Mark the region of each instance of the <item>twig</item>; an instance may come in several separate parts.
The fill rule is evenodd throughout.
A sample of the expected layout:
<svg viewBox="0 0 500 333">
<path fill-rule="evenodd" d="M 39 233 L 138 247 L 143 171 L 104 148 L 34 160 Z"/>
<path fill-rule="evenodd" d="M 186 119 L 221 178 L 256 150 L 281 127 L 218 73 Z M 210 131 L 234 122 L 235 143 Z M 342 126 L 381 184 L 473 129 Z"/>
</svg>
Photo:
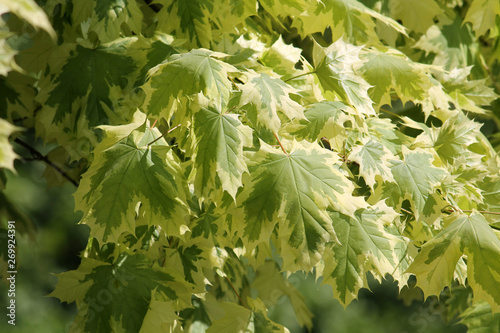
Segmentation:
<svg viewBox="0 0 500 333">
<path fill-rule="evenodd" d="M 162 138 L 166 135 L 168 134 L 180 126 L 180 124 L 179 124 L 174 127 L 170 129 L 154 140 L 147 144 L 147 148 L 148 147 Z"/>
<path fill-rule="evenodd" d="M 225 112 L 223 115 L 225 115 L 229 113 L 235 109 L 236 109 L 237 106 L 235 106 Z"/>
<path fill-rule="evenodd" d="M 235 294 L 239 300 L 242 306 L 246 307 L 247 308 L 249 307 L 244 303 L 239 294 L 236 290 L 231 282 L 228 278 L 229 277 L 225 276 L 226 281 L 228 282 L 232 289 Z"/>
<path fill-rule="evenodd" d="M 316 72 L 315 71 L 309 72 L 298 75 L 287 79 L 282 82 L 287 82 L 292 80 L 295 79 L 296 79 L 303 76 L 313 74 Z"/>
<path fill-rule="evenodd" d="M 287 155 L 288 155 L 288 153 L 283 146 L 276 133 L 273 130 L 273 133 L 279 144 L 283 152 Z"/>
<path fill-rule="evenodd" d="M 14 141 L 15 142 L 30 151 L 31 154 L 33 155 L 34 159 L 39 160 L 44 162 L 48 165 L 53 168 L 69 181 L 76 187 L 78 187 L 78 182 L 73 179 L 63 170 L 58 166 L 48 159 L 48 157 L 43 155 L 37 150 L 17 137 Z"/>
<path fill-rule="evenodd" d="M 391 111 L 386 110 L 382 108 L 379 109 L 379 110 L 386 113 L 390 114 L 400 119 L 402 118 L 402 116 L 395 113 Z"/>
</svg>

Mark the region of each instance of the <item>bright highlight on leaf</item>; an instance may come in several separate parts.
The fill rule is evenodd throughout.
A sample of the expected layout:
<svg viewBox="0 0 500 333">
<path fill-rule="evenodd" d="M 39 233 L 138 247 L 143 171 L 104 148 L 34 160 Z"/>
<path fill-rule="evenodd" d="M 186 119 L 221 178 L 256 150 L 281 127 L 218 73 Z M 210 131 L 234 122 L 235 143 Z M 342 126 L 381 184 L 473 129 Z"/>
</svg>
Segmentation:
<svg viewBox="0 0 500 333">
<path fill-rule="evenodd" d="M 136 206 L 140 203 L 140 212 L 146 216 L 149 225 L 159 225 L 172 235 L 180 235 L 186 212 L 184 204 L 185 190 L 181 182 L 182 176 L 169 152 L 169 148 L 160 141 L 150 146 L 147 145 L 159 136 L 151 129 L 146 128 L 146 124 L 136 124 L 137 127 L 129 132 L 128 136 L 116 141 L 111 138 L 102 142 L 95 150 L 95 158 L 89 169 L 83 176 L 79 189 L 75 194 L 78 206 L 85 213 L 82 222 L 91 226 L 91 232 L 93 236 L 102 241 L 116 241 L 123 232 L 135 233 Z M 113 133 L 120 132 L 120 128 L 107 127 L 107 131 Z M 125 125 L 127 131 L 131 126 Z"/>
<path fill-rule="evenodd" d="M 187 96 L 196 94 L 202 92 L 208 98 L 214 100 L 217 106 L 221 109 L 228 105 L 231 86 L 231 83 L 227 77 L 228 72 L 237 71 L 234 67 L 215 58 L 219 54 L 203 49 L 196 49 L 188 53 L 172 55 L 167 61 L 151 69 L 149 75 L 149 79 L 143 89 L 146 93 L 146 100 L 144 105 L 148 110 L 148 114 L 157 116 L 160 115 L 170 118 L 172 112 L 176 101 L 182 96 Z"/>
<path fill-rule="evenodd" d="M 330 240 L 335 241 L 337 237 L 326 209 L 331 209 L 352 216 L 357 209 L 366 205 L 362 198 L 352 196 L 353 187 L 344 174 L 338 167 L 335 157 L 326 151 L 322 151 L 313 146 L 302 147 L 295 143 L 291 152 L 287 154 L 265 145 L 261 147 L 260 151 L 252 155 L 249 164 L 250 177 L 244 184 L 244 189 L 238 199 L 241 204 L 245 225 L 242 236 L 252 242 L 267 242 L 277 222 L 278 223 L 280 239 L 285 252 L 293 253 L 298 264 L 309 266 L 316 264 L 324 243 Z"/>
<path fill-rule="evenodd" d="M 500 275 L 500 239 L 490 227 L 484 217 L 477 212 L 473 212 L 470 216 L 456 214 L 449 217 L 446 222 L 447 226 L 438 234 L 424 245 L 407 271 L 417 275 L 417 283 L 422 289 L 426 295 L 439 293 L 443 288 L 451 283 L 458 259 L 464 254 L 467 259 L 467 270 L 468 282 L 473 290 L 475 299 L 488 301 L 495 312 L 500 311 L 500 292 L 496 281 Z"/>
</svg>

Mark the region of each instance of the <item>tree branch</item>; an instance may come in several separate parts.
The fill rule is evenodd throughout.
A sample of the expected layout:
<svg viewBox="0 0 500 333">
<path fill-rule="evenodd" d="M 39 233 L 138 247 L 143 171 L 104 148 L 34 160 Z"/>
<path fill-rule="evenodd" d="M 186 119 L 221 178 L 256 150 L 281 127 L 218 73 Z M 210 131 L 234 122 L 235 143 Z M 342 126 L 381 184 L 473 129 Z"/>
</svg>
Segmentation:
<svg viewBox="0 0 500 333">
<path fill-rule="evenodd" d="M 54 169 L 58 172 L 65 178 L 69 181 L 76 187 L 78 187 L 78 182 L 73 179 L 63 170 L 58 166 L 48 159 L 48 157 L 43 155 L 37 150 L 17 137 L 14 141 L 15 142 L 30 151 L 34 158 L 34 160 L 37 160 L 42 161 Z"/>
</svg>

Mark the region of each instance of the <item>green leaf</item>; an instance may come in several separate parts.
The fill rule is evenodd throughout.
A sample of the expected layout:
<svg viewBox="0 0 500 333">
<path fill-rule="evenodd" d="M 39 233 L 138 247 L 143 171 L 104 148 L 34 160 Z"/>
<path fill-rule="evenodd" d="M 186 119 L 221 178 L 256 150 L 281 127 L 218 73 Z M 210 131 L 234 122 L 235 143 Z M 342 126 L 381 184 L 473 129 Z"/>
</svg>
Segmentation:
<svg viewBox="0 0 500 333">
<path fill-rule="evenodd" d="M 461 319 L 460 323 L 466 325 L 469 333 L 483 333 L 496 332 L 500 331 L 500 313 L 492 313 L 490 305 L 486 302 L 479 302 L 466 309 L 461 315 Z"/>
<path fill-rule="evenodd" d="M 9 136 L 13 133 L 22 129 L 11 124 L 5 120 L 0 118 L 0 168 L 6 168 L 14 171 L 14 161 L 17 157 L 17 154 L 13 150 L 11 145 L 9 141 Z"/>
<path fill-rule="evenodd" d="M 347 135 L 344 124 L 349 121 L 353 123 L 355 122 L 352 115 L 356 112 L 350 107 L 341 102 L 335 101 L 322 101 L 308 106 L 308 107 L 304 113 L 305 119 L 301 119 L 297 122 L 290 124 L 286 127 L 290 133 L 300 139 L 305 139 L 312 142 L 321 138 L 321 137 L 325 137 L 330 140 L 339 135 L 346 137 Z"/>
<path fill-rule="evenodd" d="M 428 294 L 438 295 L 445 286 L 449 286 L 453 278 L 457 262 L 462 255 L 467 255 L 467 274 L 468 282 L 472 289 L 476 300 L 484 300 L 489 303 L 494 312 L 498 312 L 500 308 L 500 292 L 496 280 L 500 273 L 500 262 L 496 259 L 500 258 L 500 239 L 491 228 L 482 215 L 475 211 L 469 216 L 462 214 L 453 214 L 445 220 L 446 227 L 432 239 L 424 244 L 414 261 L 408 269 L 408 272 L 415 274 L 417 278 L 417 283 L 427 296 Z"/>
<path fill-rule="evenodd" d="M 159 301 L 152 298 L 147 312 L 145 316 L 139 333 L 161 332 L 164 331 L 174 331 L 175 327 L 181 326 L 179 322 L 181 318 L 177 314 L 175 310 L 176 306 L 174 301 Z"/>
<path fill-rule="evenodd" d="M 302 36 L 310 35 L 316 32 L 323 33 L 327 27 L 331 28 L 334 39 L 344 36 L 351 42 L 369 43 L 379 42 L 375 29 L 374 18 L 395 31 L 405 34 L 405 28 L 392 19 L 368 8 L 359 1 L 341 0 L 324 0 L 320 2 L 309 1 L 307 10 L 301 12 L 301 14 L 293 24 Z"/>
<path fill-rule="evenodd" d="M 495 0 L 476 0 L 471 3 L 466 15 L 464 22 L 471 22 L 474 30 L 477 36 L 484 35 L 489 29 L 493 29 L 495 25 L 496 16 L 500 16 L 500 3 Z"/>
<path fill-rule="evenodd" d="M 360 62 L 359 55 L 361 48 L 345 42 L 340 39 L 325 49 L 316 44 L 314 48 L 314 54 L 315 72 L 324 91 L 331 91 L 338 95 L 343 101 L 352 105 L 359 114 L 375 114 L 372 104 L 374 104 L 368 95 L 368 90 L 371 86 L 361 77 L 355 73 L 353 66 Z"/>
<path fill-rule="evenodd" d="M 417 214 L 429 215 L 433 211 L 432 198 L 433 188 L 445 177 L 446 173 L 443 169 L 433 166 L 431 162 L 433 158 L 431 154 L 421 150 L 417 150 L 411 151 L 403 147 L 403 160 L 390 160 L 391 164 L 391 171 L 396 184 L 399 198 L 398 201 L 408 197 Z"/>
<path fill-rule="evenodd" d="M 213 2 L 214 7 L 212 13 L 218 13 L 211 17 L 211 21 L 224 33 L 231 33 L 239 31 L 240 25 L 249 17 L 257 14 L 257 0 L 218 0 Z M 215 38 L 219 32 L 214 32 L 213 37 Z"/>
<path fill-rule="evenodd" d="M 404 26 L 418 33 L 425 33 L 430 26 L 434 24 L 434 17 L 442 13 L 442 10 L 435 0 L 390 0 L 391 15 L 394 19 L 401 20 Z"/>
<path fill-rule="evenodd" d="M 117 241 L 119 236 L 124 232 L 135 233 L 136 208 L 139 203 L 149 225 L 157 224 L 163 227 L 167 233 L 174 235 L 181 235 L 181 226 L 185 224 L 184 217 L 187 212 L 184 202 L 186 191 L 183 187 L 182 176 L 173 158 L 164 142 L 158 141 L 151 145 L 147 145 L 160 136 L 158 131 L 146 128 L 145 117 L 137 112 L 135 124 L 114 127 L 103 127 L 109 137 L 95 148 L 93 161 L 89 169 L 83 176 L 75 196 L 77 208 L 84 212 L 82 223 L 88 224 L 91 228 L 91 235 L 99 240 L 105 240 Z"/>
<path fill-rule="evenodd" d="M 59 280 L 55 290 L 48 296 L 57 297 L 62 301 L 70 303 L 76 301 L 79 311 L 74 321 L 71 331 L 79 329 L 95 332 L 120 332 L 139 331 L 149 308 L 152 292 L 160 293 L 167 299 L 180 301 L 175 288 L 182 284 L 176 283 L 174 277 L 156 265 L 152 265 L 142 254 L 136 254 L 130 255 L 121 253 L 112 264 L 91 259 L 84 258 L 80 266 L 77 270 L 56 274 Z"/>
<path fill-rule="evenodd" d="M 250 287 L 257 291 L 260 298 L 268 308 L 278 304 L 279 299 L 283 296 L 287 296 L 294 310 L 297 321 L 301 326 L 311 330 L 312 326 L 312 319 L 313 315 L 306 305 L 304 297 L 291 285 L 279 270 L 275 262 L 268 261 L 256 270 L 256 276 Z"/>
<path fill-rule="evenodd" d="M 264 65 L 270 67 L 277 73 L 281 75 L 294 74 L 295 70 L 294 66 L 299 62 L 301 55 L 301 49 L 297 48 L 292 45 L 285 44 L 281 35 L 263 55 L 262 54 L 261 60 Z"/>
<path fill-rule="evenodd" d="M 271 0 L 259 0 L 259 4 L 273 17 L 279 22 L 280 17 L 283 18 L 288 15 L 292 16 L 297 15 L 303 12 L 306 7 L 306 2 L 303 0 L 291 0 L 287 1 Z"/>
<path fill-rule="evenodd" d="M 303 107 L 299 104 L 290 98 L 290 93 L 296 93 L 295 89 L 284 82 L 281 79 L 272 77 L 265 73 L 259 74 L 251 72 L 247 74 L 248 78 L 247 82 L 240 86 L 242 93 L 240 103 L 240 107 L 250 103 L 255 106 L 257 110 L 257 123 L 275 132 L 279 130 L 281 122 L 278 112 L 283 113 L 288 119 L 303 118 Z"/>
<path fill-rule="evenodd" d="M 43 106 L 41 112 L 55 124 L 59 124 L 65 121 L 70 130 L 74 130 L 82 120 L 86 119 L 90 127 L 108 123 L 108 119 L 122 116 L 114 113 L 113 90 L 119 91 L 123 94 L 130 91 L 126 88 L 131 82 L 127 78 L 135 69 L 134 60 L 125 54 L 127 48 L 134 39 L 119 39 L 112 43 L 92 48 L 77 44 L 68 49 L 67 45 L 61 47 L 55 52 L 54 57 L 63 57 L 59 67 L 51 70 L 59 70 L 51 81 L 52 74 L 45 78 L 42 85 L 43 93 L 39 95 L 38 100 Z M 50 128 L 52 124 L 44 124 Z M 82 114 L 86 116 L 81 118 Z"/>
<path fill-rule="evenodd" d="M 162 2 L 163 9 L 158 14 L 158 28 L 165 33 L 171 34 L 179 39 L 187 39 L 195 47 L 200 47 L 209 48 L 212 40 L 212 29 L 210 20 L 214 7 L 213 0 L 169 0 Z"/>
<path fill-rule="evenodd" d="M 82 0 L 83 1 L 75 1 L 73 5 L 73 24 L 78 25 L 83 24 L 84 35 L 91 31 L 96 33 L 100 41 L 104 43 L 109 42 L 121 36 L 123 31 L 128 31 L 122 28 L 126 25 L 129 30 L 137 34 L 141 34 L 143 15 L 135 0 L 102 0 L 94 2 Z"/>
<path fill-rule="evenodd" d="M 244 307 L 234 303 L 226 302 L 214 302 L 214 304 L 208 303 L 209 306 L 218 312 L 223 312 L 212 321 L 212 325 L 207 329 L 206 333 L 224 333 L 245 332 L 249 325 L 250 318 L 252 311 Z"/>
<path fill-rule="evenodd" d="M 226 191 L 234 198 L 239 187 L 242 187 L 241 178 L 243 173 L 247 171 L 246 164 L 243 155 L 243 147 L 250 147 L 252 144 L 252 133 L 251 129 L 240 122 L 237 115 L 228 114 L 224 114 L 212 107 L 202 108 L 196 112 L 194 122 L 196 138 L 196 151 L 194 159 L 194 164 L 196 169 L 195 188 L 200 195 L 207 195 L 212 190 L 218 188 L 217 184 L 221 184 L 222 189 Z"/>
<path fill-rule="evenodd" d="M 409 100 L 415 100 L 419 101 L 424 99 L 431 85 L 430 81 L 426 74 L 421 67 L 397 52 L 393 51 L 384 52 L 371 52 L 366 55 L 367 60 L 361 68 L 363 76 L 372 87 L 369 92 L 370 96 L 377 105 L 391 104 L 391 96 L 390 98 L 391 89 L 395 90 L 403 104 Z"/>
<path fill-rule="evenodd" d="M 380 143 L 371 139 L 369 139 L 360 146 L 354 147 L 349 155 L 349 159 L 358 163 L 360 167 L 360 174 L 364 179 L 367 185 L 368 185 L 373 189 L 376 182 L 376 178 L 380 177 L 381 181 L 390 182 L 395 181 L 389 167 L 390 165 L 388 161 L 394 157 L 387 148 L 386 148 Z"/>
<path fill-rule="evenodd" d="M 373 207 L 358 210 L 352 218 L 337 212 L 329 212 L 339 241 L 325 252 L 324 282 L 333 286 L 334 295 L 345 307 L 356 297 L 360 288 L 367 286 L 366 273 L 370 270 L 379 280 L 387 274 L 393 274 L 400 259 L 396 257 L 395 246 L 401 242 L 397 237 L 387 232 L 384 226 L 392 223 L 397 216 L 394 210 L 381 203 Z"/>
<path fill-rule="evenodd" d="M 363 198 L 351 196 L 355 187 L 338 168 L 338 160 L 328 150 L 320 150 L 315 144 L 304 148 L 295 143 L 290 154 L 286 154 L 263 143 L 260 150 L 250 156 L 249 167 L 250 175 L 244 183 L 243 192 L 236 198 L 241 204 L 245 225 L 242 236 L 252 242 L 267 242 L 277 222 L 279 227 L 278 237 L 286 254 L 284 266 L 295 261 L 306 267 L 314 265 L 325 242 L 336 238 L 331 219 L 326 212 L 327 208 L 352 216 L 358 208 L 365 206 Z"/>
<path fill-rule="evenodd" d="M 236 72 L 237 70 L 232 66 L 215 58 L 223 55 L 204 49 L 196 49 L 187 53 L 181 54 L 174 54 L 165 62 L 151 69 L 149 73 L 149 79 L 143 87 L 146 94 L 146 99 L 144 103 L 148 113 L 156 116 L 161 115 L 169 119 L 178 99 L 181 95 L 186 96 L 202 93 L 208 98 L 213 101 L 218 108 L 222 109 L 228 104 L 230 95 L 231 83 L 227 76 L 228 72 Z"/>
</svg>

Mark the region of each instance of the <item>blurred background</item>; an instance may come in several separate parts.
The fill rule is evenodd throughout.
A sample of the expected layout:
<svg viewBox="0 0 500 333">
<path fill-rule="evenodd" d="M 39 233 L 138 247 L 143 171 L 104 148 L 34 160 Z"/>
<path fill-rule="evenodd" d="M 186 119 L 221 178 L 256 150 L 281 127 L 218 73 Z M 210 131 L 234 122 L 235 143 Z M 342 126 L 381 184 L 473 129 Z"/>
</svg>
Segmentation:
<svg viewBox="0 0 500 333">
<path fill-rule="evenodd" d="M 76 304 L 60 303 L 58 299 L 46 296 L 53 290 L 57 281 L 55 274 L 77 268 L 80 263 L 80 252 L 84 250 L 89 234 L 88 226 L 78 224 L 82 212 L 74 212 L 74 200 L 72 196 L 76 188 L 70 182 L 61 187 L 48 187 L 43 175 L 47 165 L 40 161 L 29 161 L 30 153 L 17 145 L 16 152 L 28 160 L 15 160 L 16 175 L 9 171 L 4 171 L 6 189 L 0 199 L 0 221 L 4 228 L 9 219 L 16 219 L 17 257 L 18 271 L 16 283 L 16 327 L 9 326 L 4 317 L 0 322 L 0 332 L 27 332 L 51 333 L 66 332 L 76 312 Z M 403 298 L 399 296 L 397 284 L 389 278 L 381 284 L 369 278 L 370 291 L 366 289 L 361 290 L 358 301 L 354 301 L 345 310 L 333 297 L 331 286 L 322 285 L 312 275 L 294 274 L 288 280 L 303 293 L 309 308 L 314 314 L 314 332 L 421 333 L 448 332 L 453 333 L 466 332 L 466 327 L 457 323 L 457 318 L 447 305 L 448 300 L 445 293 L 439 298 L 429 298 L 424 304 L 422 292 L 418 289 L 403 289 Z M 297 324 L 290 302 L 284 296 L 269 314 L 272 319 L 287 326 L 293 333 L 308 332 Z M 2 308 L 8 304 L 6 281 L 0 284 L 0 301 Z M 43 147 L 32 139 L 29 143 L 44 155 L 51 151 L 52 146 Z M 2 239 L 2 251 L 6 248 Z"/>
</svg>

